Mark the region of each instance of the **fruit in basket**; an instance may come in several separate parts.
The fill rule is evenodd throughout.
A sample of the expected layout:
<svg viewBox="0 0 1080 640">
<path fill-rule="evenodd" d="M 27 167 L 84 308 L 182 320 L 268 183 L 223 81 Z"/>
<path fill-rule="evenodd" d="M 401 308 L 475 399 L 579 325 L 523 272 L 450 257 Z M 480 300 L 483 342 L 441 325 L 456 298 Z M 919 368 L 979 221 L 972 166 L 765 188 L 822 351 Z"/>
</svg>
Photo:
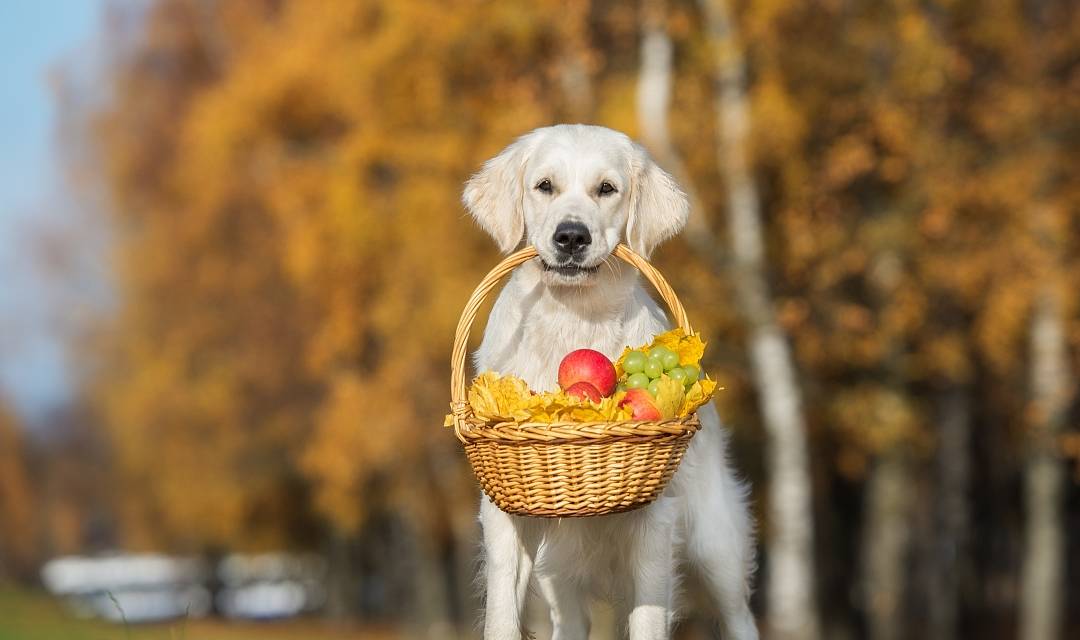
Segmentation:
<svg viewBox="0 0 1080 640">
<path fill-rule="evenodd" d="M 614 392 L 617 381 L 616 371 L 611 361 L 600 352 L 590 349 L 578 349 L 567 354 L 560 363 L 558 373 L 558 382 L 561 389 L 568 390 L 573 385 L 579 382 L 587 382 L 596 388 L 602 396 L 609 396 Z"/>
<path fill-rule="evenodd" d="M 464 419 L 490 422 L 546 423 L 561 422 L 616 422 L 629 419 L 642 420 L 668 419 L 690 415 L 711 398 L 717 387 L 716 382 L 701 374 L 700 362 L 705 346 L 698 336 L 685 334 L 680 328 L 656 335 L 651 343 L 634 349 L 626 348 L 614 365 L 598 351 L 582 349 L 567 355 L 559 369 L 560 391 L 534 391 L 519 377 L 487 371 L 477 376 L 467 390 L 467 403 L 471 411 Z M 662 371 L 654 378 L 646 374 L 645 365 L 655 361 Z M 449 414 L 444 421 L 445 426 L 453 425 L 462 415 Z M 664 369 L 675 356 L 679 365 Z M 685 378 L 680 381 L 677 370 L 681 370 Z M 586 383 L 572 392 L 571 388 L 580 383 Z"/>
<path fill-rule="evenodd" d="M 688 415 L 710 399 L 716 387 L 716 382 L 701 374 L 700 363 L 705 345 L 698 335 L 688 335 L 680 328 L 656 335 L 652 343 L 632 349 L 627 347 L 616 362 L 616 371 L 620 376 L 619 387 L 646 389 L 653 399 L 653 403 L 665 418 Z"/>
<path fill-rule="evenodd" d="M 644 366 L 643 372 L 651 379 L 657 379 L 663 372 L 663 366 L 660 359 L 650 358 Z"/>
<path fill-rule="evenodd" d="M 642 388 L 646 387 L 650 383 L 650 379 L 644 372 L 637 372 L 628 376 L 625 382 L 626 390 Z"/>
<path fill-rule="evenodd" d="M 624 356 L 622 366 L 626 373 L 631 374 L 637 373 L 643 371 L 644 367 L 648 360 L 647 356 L 643 353 L 639 351 L 632 351 Z"/>
<path fill-rule="evenodd" d="M 646 389 L 638 388 L 627 390 L 625 396 L 619 404 L 619 406 L 629 406 L 632 410 L 632 420 L 659 420 L 661 417 L 661 412 L 654 403 L 652 397 Z"/>
<path fill-rule="evenodd" d="M 586 381 L 581 381 L 570 386 L 566 391 L 566 395 L 582 400 L 588 400 L 592 402 L 598 403 L 602 400 L 602 396 L 595 386 Z"/>
<path fill-rule="evenodd" d="M 670 354 L 674 353 L 672 350 L 662 345 L 658 345 L 648 350 L 648 358 L 656 360 L 663 366 L 666 357 Z M 675 357 L 678 357 L 676 353 Z"/>
</svg>

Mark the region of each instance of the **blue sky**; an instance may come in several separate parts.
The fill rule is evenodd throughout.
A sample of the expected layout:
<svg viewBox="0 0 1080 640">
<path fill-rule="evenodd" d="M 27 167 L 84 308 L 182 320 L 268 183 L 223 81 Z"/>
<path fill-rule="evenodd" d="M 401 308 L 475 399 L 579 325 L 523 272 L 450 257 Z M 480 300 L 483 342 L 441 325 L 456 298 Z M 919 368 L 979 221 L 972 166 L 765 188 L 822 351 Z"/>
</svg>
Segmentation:
<svg viewBox="0 0 1080 640">
<path fill-rule="evenodd" d="M 14 401 L 22 414 L 31 415 L 64 398 L 68 384 L 63 349 L 48 320 L 57 310 L 42 291 L 42 283 L 36 280 L 27 250 L 32 229 L 49 219 L 62 221 L 65 211 L 64 185 L 57 170 L 52 137 L 55 117 L 47 74 L 56 64 L 92 50 L 105 0 L 0 0 L 0 393 Z"/>
</svg>

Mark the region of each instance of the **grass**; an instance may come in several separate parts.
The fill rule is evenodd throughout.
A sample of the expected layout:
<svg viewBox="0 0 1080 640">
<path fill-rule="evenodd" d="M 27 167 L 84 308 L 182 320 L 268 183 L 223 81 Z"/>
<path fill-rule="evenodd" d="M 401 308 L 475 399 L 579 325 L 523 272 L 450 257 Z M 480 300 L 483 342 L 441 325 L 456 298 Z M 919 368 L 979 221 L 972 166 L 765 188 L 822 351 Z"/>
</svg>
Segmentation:
<svg viewBox="0 0 1080 640">
<path fill-rule="evenodd" d="M 0 640 L 301 640 L 393 640 L 400 636 L 391 629 L 350 625 L 332 625 L 316 618 L 267 623 L 231 622 L 215 619 L 178 621 L 171 623 L 146 625 L 140 624 L 124 626 L 95 620 L 81 620 L 71 616 L 59 602 L 41 592 L 0 585 Z"/>
</svg>

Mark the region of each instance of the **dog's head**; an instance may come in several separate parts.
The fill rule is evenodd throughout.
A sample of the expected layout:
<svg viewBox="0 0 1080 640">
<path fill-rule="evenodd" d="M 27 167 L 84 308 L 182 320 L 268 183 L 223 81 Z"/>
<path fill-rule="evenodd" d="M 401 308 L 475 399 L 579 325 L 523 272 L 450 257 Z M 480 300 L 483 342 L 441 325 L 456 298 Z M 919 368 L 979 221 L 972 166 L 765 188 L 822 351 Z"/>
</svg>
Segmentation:
<svg viewBox="0 0 1080 640">
<path fill-rule="evenodd" d="M 580 125 L 560 125 L 535 130 L 521 137 L 488 162 L 466 183 L 462 202 L 484 230 L 491 234 L 503 252 L 510 252 L 526 241 L 537 248 L 549 284 L 572 285 L 591 284 L 593 275 L 619 242 L 625 241 L 637 252 L 647 257 L 659 243 L 679 232 L 687 220 L 689 205 L 685 195 L 671 176 L 657 166 L 642 147 L 618 132 L 603 127 Z"/>
</svg>

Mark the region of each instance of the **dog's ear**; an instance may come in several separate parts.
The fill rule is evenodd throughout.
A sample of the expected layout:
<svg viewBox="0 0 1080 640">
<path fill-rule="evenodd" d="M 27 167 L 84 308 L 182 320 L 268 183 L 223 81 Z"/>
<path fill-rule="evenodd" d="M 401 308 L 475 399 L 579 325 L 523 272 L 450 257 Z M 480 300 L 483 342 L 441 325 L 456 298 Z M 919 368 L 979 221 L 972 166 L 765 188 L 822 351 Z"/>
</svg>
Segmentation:
<svg viewBox="0 0 1080 640">
<path fill-rule="evenodd" d="M 647 258 L 659 244 L 678 233 L 685 226 L 689 213 L 689 200 L 673 177 L 658 166 L 640 145 L 635 144 L 631 170 L 633 175 L 630 197 L 630 209 L 626 231 L 626 239 L 632 249 Z"/>
<path fill-rule="evenodd" d="M 524 190 L 524 171 L 531 145 L 530 134 L 519 138 L 496 156 L 487 161 L 478 172 L 467 181 L 462 196 L 463 204 L 477 222 L 494 239 L 502 253 L 509 253 L 521 243 L 525 231 L 523 206 Z"/>
</svg>

